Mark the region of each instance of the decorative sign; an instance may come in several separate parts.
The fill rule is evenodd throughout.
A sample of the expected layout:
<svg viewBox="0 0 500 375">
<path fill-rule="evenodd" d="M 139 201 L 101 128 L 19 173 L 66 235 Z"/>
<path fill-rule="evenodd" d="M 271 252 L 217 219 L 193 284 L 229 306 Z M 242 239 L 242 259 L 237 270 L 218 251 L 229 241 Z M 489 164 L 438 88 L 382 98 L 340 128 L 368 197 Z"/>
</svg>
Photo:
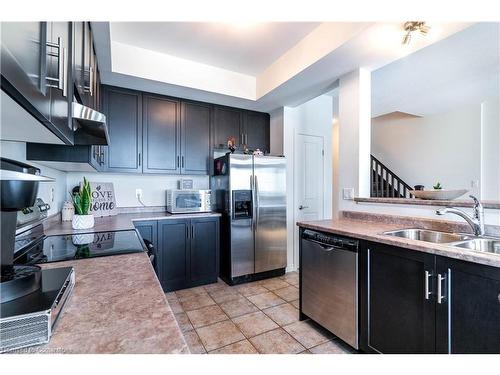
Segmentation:
<svg viewBox="0 0 500 375">
<path fill-rule="evenodd" d="M 179 182 L 179 186 L 180 190 L 192 190 L 193 188 L 193 179 L 187 179 L 181 178 Z"/>
<path fill-rule="evenodd" d="M 116 215 L 116 204 L 114 191 L 114 187 L 113 183 L 104 183 L 90 182 L 92 200 L 91 204 L 90 211 L 95 217 L 109 216 Z"/>
</svg>

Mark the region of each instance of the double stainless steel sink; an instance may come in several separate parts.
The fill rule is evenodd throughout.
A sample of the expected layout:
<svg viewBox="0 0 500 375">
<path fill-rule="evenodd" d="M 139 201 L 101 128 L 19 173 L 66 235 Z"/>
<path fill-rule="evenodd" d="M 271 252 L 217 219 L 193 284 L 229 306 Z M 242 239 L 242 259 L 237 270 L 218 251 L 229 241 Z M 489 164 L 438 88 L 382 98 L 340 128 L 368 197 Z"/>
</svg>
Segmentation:
<svg viewBox="0 0 500 375">
<path fill-rule="evenodd" d="M 432 243 L 443 244 L 455 247 L 476 251 L 492 253 L 500 255 L 500 238 L 477 237 L 473 235 L 457 233 L 453 233 L 437 231 L 425 229 L 415 229 L 404 229 L 384 232 L 383 234 L 391 236 Z"/>
</svg>

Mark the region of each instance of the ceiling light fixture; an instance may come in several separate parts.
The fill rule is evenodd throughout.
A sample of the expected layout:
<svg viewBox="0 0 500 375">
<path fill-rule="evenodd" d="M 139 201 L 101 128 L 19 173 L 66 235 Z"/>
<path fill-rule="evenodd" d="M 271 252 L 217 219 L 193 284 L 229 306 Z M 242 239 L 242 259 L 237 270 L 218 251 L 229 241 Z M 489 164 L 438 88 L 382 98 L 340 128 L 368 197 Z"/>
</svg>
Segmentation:
<svg viewBox="0 0 500 375">
<path fill-rule="evenodd" d="M 402 41 L 402 44 L 407 45 L 410 43 L 412 37 L 412 33 L 417 32 L 419 32 L 421 35 L 426 36 L 431 28 L 424 22 L 420 21 L 409 21 L 404 23 L 403 28 L 405 32 L 405 34 Z"/>
</svg>

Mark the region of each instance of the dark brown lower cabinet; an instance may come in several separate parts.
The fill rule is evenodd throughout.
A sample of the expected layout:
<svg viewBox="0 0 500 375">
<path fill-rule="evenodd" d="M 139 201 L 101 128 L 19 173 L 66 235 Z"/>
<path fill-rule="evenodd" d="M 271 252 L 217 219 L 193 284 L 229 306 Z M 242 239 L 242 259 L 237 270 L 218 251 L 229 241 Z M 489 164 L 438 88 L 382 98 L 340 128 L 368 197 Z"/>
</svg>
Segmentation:
<svg viewBox="0 0 500 375">
<path fill-rule="evenodd" d="M 432 272 L 434 268 L 434 256 L 430 254 L 402 249 L 380 244 L 369 243 L 361 250 L 360 265 L 361 315 L 360 346 L 364 351 L 386 353 L 431 353 L 435 351 L 435 303 L 433 299 L 425 297 L 425 271 Z"/>
<path fill-rule="evenodd" d="M 437 257 L 436 269 L 441 281 L 441 299 L 437 301 L 436 347 L 438 353 L 453 353 L 460 354 L 475 353 L 479 354 L 486 353 L 500 353 L 500 268 L 481 265 L 443 257 Z"/>
<path fill-rule="evenodd" d="M 361 248 L 359 261 L 360 319 L 360 347 L 363 351 L 373 353 L 500 353 L 500 269 L 496 268 L 377 243 L 367 243 Z"/>
<path fill-rule="evenodd" d="M 135 226 L 144 239 L 150 240 L 155 246 L 157 255 L 156 270 L 159 280 L 165 292 L 177 290 L 216 282 L 219 274 L 219 217 L 201 217 L 189 219 L 166 219 L 155 221 L 135 221 Z"/>
</svg>

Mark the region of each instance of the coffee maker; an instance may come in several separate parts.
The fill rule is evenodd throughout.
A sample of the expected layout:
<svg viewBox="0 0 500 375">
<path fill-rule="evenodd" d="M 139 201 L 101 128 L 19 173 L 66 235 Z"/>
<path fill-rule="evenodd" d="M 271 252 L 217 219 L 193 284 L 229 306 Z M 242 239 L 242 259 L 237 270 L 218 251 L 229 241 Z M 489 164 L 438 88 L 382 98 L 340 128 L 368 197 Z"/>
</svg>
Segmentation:
<svg viewBox="0 0 500 375">
<path fill-rule="evenodd" d="M 7 302 L 34 292 L 40 287 L 41 274 L 39 266 L 14 266 L 13 262 L 15 243 L 16 224 L 18 211 L 35 203 L 39 182 L 54 180 L 40 175 L 40 169 L 18 161 L 0 157 L 0 185 L 1 207 L 0 213 L 1 237 L 0 253 L 1 257 L 1 274 L 0 293 L 1 303 Z"/>
</svg>

